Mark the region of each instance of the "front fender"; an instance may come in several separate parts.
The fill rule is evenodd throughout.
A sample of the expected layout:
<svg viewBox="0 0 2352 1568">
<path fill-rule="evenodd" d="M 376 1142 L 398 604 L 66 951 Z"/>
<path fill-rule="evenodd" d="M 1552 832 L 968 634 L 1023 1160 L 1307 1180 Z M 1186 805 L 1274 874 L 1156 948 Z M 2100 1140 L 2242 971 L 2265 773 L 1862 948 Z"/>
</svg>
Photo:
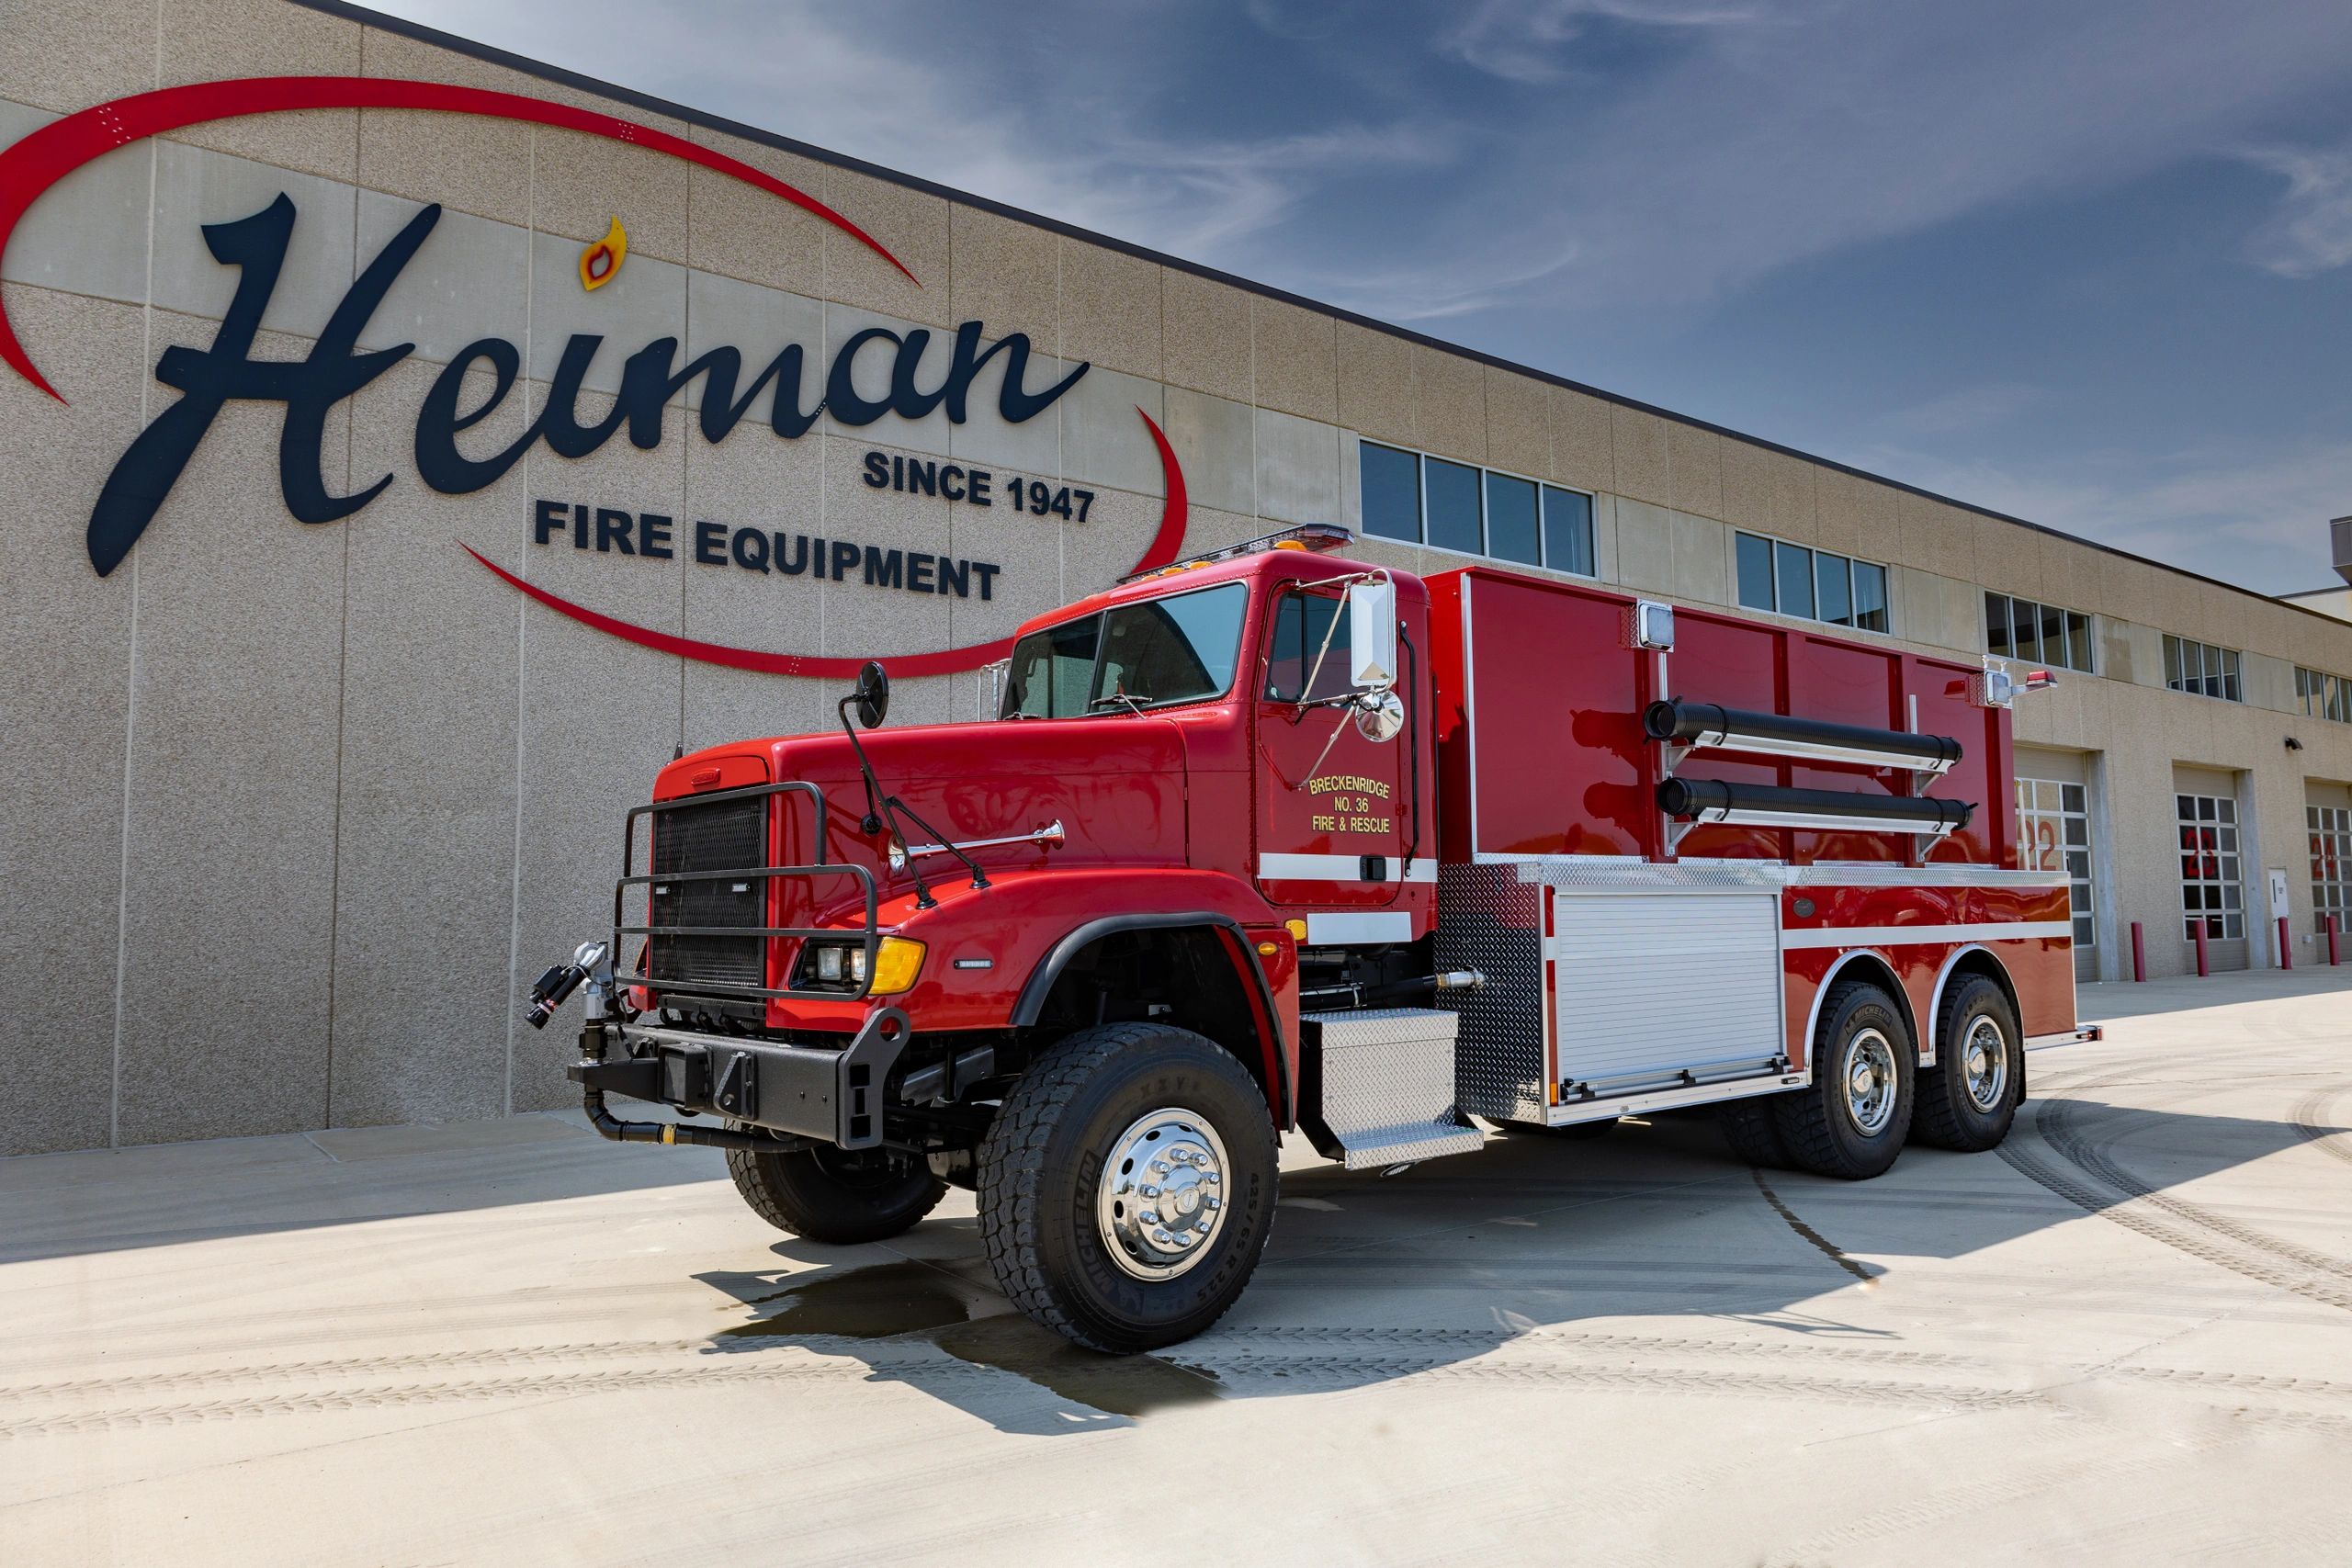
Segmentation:
<svg viewBox="0 0 2352 1568">
<path fill-rule="evenodd" d="M 923 967 L 916 986 L 894 1002 L 908 1011 L 917 1031 L 1016 1027 L 1023 991 L 1057 946 L 1083 926 L 1108 919 L 1204 916 L 1227 924 L 1241 936 L 1242 955 L 1255 962 L 1253 944 L 1280 921 L 1252 886 L 1224 873 L 1182 869 L 1078 868 L 999 874 L 984 891 L 962 885 L 938 889 L 939 906 L 927 911 L 906 908 L 894 922 L 886 909 L 884 924 L 927 944 Z M 1295 965 L 1287 964 L 1291 990 L 1295 994 Z M 1269 975 L 1269 991 L 1281 996 Z"/>
</svg>

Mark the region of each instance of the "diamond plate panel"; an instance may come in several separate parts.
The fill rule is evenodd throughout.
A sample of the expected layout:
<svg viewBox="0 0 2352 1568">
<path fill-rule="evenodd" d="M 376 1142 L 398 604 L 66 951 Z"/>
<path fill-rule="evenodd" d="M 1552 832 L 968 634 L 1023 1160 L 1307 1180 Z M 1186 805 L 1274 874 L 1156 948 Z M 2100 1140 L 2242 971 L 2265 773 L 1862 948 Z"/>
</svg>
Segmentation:
<svg viewBox="0 0 2352 1568">
<path fill-rule="evenodd" d="M 1306 1016 L 1316 1027 L 1321 1063 L 1323 1122 L 1344 1143 L 1358 1135 L 1417 1123 L 1453 1122 L 1454 1084 L 1453 1068 L 1456 1020 L 1446 1011 L 1419 1009 L 1385 1009 Z"/>
<path fill-rule="evenodd" d="M 1455 1093 L 1461 1109 L 1494 1120 L 1543 1122 L 1546 1113 L 1540 887 L 1521 865 L 1451 863 L 1440 865 L 1435 958 L 1440 970 L 1476 969 L 1487 977 L 1482 989 L 1441 993 L 1440 1004 L 1460 1020 L 1455 1049 Z"/>
</svg>

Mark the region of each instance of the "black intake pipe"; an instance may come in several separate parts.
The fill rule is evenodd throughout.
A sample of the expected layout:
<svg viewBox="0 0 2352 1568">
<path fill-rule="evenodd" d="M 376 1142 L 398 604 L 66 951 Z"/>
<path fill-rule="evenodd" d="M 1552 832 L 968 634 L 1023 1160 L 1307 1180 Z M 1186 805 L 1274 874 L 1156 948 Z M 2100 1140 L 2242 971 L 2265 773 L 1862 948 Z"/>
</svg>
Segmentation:
<svg viewBox="0 0 2352 1568">
<path fill-rule="evenodd" d="M 1756 711 L 1730 709 L 1718 705 L 1675 698 L 1650 703 L 1644 715 L 1645 731 L 1656 741 L 1703 742 L 1739 750 L 1742 737 L 1755 740 L 1760 751 L 1777 751 L 1784 745 L 1816 746 L 1883 757 L 1888 764 L 1928 766 L 1958 762 L 1963 753 L 1961 740 L 1949 737 L 1894 731 Z"/>
<path fill-rule="evenodd" d="M 1792 818 L 1831 817 L 1884 822 L 1892 829 L 1917 826 L 1964 829 L 1975 809 L 1972 803 L 1948 799 L 1881 795 L 1673 777 L 1661 782 L 1656 793 L 1658 806 L 1668 816 L 1683 819 L 1707 819 L 1710 813 L 1734 812 Z"/>
</svg>

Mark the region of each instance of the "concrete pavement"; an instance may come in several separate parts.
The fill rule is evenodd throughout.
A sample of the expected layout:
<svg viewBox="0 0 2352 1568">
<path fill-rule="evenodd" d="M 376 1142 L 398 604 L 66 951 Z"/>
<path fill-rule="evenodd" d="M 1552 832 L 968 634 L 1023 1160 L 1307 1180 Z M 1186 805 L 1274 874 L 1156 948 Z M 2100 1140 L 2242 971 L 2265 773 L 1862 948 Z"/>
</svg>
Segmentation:
<svg viewBox="0 0 2352 1568">
<path fill-rule="evenodd" d="M 2108 1042 L 2034 1053 L 2031 1104 L 2003 1152 L 1967 1157 L 1913 1148 L 1886 1179 L 1855 1186 L 1746 1168 L 1702 1118 L 1627 1125 L 1595 1142 L 1519 1136 L 1387 1179 L 1348 1176 L 1292 1147 L 1272 1247 L 1250 1292 L 1216 1332 L 1159 1357 L 1113 1360 L 1072 1350 L 1008 1313 L 989 1285 L 966 1193 L 892 1246 L 827 1250 L 770 1231 L 740 1204 L 713 1154 L 605 1145 L 570 1117 L 351 1131 L 0 1161 L 0 1560 L 10 1563 L 842 1562 L 906 1558 L 987 1562 L 1599 1561 L 1643 1562 L 2341 1562 L 2352 1457 L 2352 980 L 2302 971 L 2085 988 L 2084 1016 L 2113 1021 Z"/>
</svg>

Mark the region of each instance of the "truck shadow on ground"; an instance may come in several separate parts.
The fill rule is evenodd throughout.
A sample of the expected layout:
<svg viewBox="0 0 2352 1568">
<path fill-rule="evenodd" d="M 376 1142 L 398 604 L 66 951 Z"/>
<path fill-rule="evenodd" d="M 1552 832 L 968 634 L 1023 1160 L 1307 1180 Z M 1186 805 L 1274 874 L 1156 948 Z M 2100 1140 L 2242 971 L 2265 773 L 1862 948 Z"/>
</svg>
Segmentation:
<svg viewBox="0 0 2352 1568">
<path fill-rule="evenodd" d="M 1634 1363 L 1692 1348 L 1657 1319 L 1744 1322 L 1814 1348 L 1884 1345 L 1900 1336 L 1852 1321 L 1851 1295 L 1912 1262 L 1963 1258 L 2091 1213 L 2251 1280 L 2352 1312 L 2352 1260 L 2330 1258 L 2188 1201 L 2175 1188 L 2313 1143 L 2352 1161 L 2352 1133 L 2316 1122 L 2322 1097 L 2307 1097 L 2295 1121 L 2266 1122 L 2074 1099 L 2031 1102 L 2004 1150 L 1972 1156 L 1912 1147 L 1886 1178 L 1858 1184 L 1751 1168 L 1730 1154 L 1704 1114 L 1629 1124 L 1589 1143 L 1520 1134 L 1385 1180 L 1319 1166 L 1284 1171 L 1278 1222 L 1250 1291 L 1214 1331 L 1154 1356 L 1110 1357 L 1077 1348 L 1018 1314 L 995 1290 L 970 1221 L 930 1222 L 896 1244 L 888 1260 L 797 1271 L 714 1271 L 695 1276 L 752 1313 L 711 1337 L 710 1355 L 766 1355 L 786 1347 L 863 1361 L 875 1380 L 907 1383 L 1011 1433 L 1073 1433 L 1223 1400 L 1333 1392 L 1446 1369 L 1454 1375 L 1542 1376 L 1518 1354 L 1476 1366 L 1497 1351 L 1569 1348 Z M 2065 1283 L 2097 1310 L 2138 1311 L 2146 1294 L 2124 1281 L 2088 1278 Z M 1975 1279 L 1996 1289 L 2051 1289 L 2045 1275 L 2007 1277 L 1990 1258 Z M 840 1253 L 788 1241 L 776 1253 L 804 1266 Z M 1855 1350 L 1888 1362 L 1903 1352 Z"/>
</svg>

